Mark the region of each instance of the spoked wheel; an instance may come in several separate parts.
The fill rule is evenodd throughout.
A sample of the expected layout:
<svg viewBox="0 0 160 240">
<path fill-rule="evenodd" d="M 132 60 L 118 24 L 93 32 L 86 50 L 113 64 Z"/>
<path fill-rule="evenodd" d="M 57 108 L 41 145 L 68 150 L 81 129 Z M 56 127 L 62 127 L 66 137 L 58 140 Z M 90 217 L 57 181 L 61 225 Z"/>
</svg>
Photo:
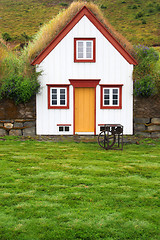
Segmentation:
<svg viewBox="0 0 160 240">
<path fill-rule="evenodd" d="M 115 143 L 116 141 L 116 137 L 113 133 L 113 135 L 107 135 L 106 132 L 107 131 L 103 131 L 99 134 L 98 139 L 98 143 L 101 147 L 105 149 L 110 149 Z"/>
</svg>

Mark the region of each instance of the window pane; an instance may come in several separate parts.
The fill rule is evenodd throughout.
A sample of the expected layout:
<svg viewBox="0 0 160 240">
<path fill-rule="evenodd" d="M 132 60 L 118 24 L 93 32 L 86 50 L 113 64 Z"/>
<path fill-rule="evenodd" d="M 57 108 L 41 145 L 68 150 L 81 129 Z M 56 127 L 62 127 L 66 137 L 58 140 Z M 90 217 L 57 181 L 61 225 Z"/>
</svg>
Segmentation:
<svg viewBox="0 0 160 240">
<path fill-rule="evenodd" d="M 115 105 L 118 105 L 118 89 L 113 89 L 113 93 L 112 100 L 113 98 L 112 103 L 115 107 Z"/>
<path fill-rule="evenodd" d="M 87 49 L 89 46 L 91 48 L 92 43 L 90 42 L 86 42 Z"/>
<path fill-rule="evenodd" d="M 109 99 L 109 95 L 104 95 L 104 99 L 107 100 L 105 99 Z"/>
<path fill-rule="evenodd" d="M 114 99 L 118 99 L 118 95 L 113 95 L 113 99 L 116 100 Z"/>
<path fill-rule="evenodd" d="M 65 99 L 65 95 L 60 95 L 60 99 L 64 99 L 63 100 Z"/>
<path fill-rule="evenodd" d="M 78 58 L 83 58 L 83 53 L 78 53 Z"/>
<path fill-rule="evenodd" d="M 57 89 L 52 89 L 52 93 L 54 94 L 57 94 Z"/>
<path fill-rule="evenodd" d="M 53 105 L 57 105 L 57 89 L 51 89 L 51 104 Z"/>
<path fill-rule="evenodd" d="M 110 105 L 110 89 L 104 89 L 104 97 L 103 95 L 104 101 L 104 105 Z"/>
<path fill-rule="evenodd" d="M 118 94 L 118 89 L 113 89 L 113 94 Z"/>
<path fill-rule="evenodd" d="M 104 94 L 109 94 L 109 89 L 104 89 Z"/>
<path fill-rule="evenodd" d="M 78 49 L 79 47 L 83 48 L 83 42 L 78 42 Z"/>
<path fill-rule="evenodd" d="M 118 100 L 113 100 L 113 105 L 118 105 Z"/>
<path fill-rule="evenodd" d="M 65 93 L 65 89 L 60 89 L 60 94 L 64 94 Z"/>
<path fill-rule="evenodd" d="M 81 41 L 82 42 L 78 42 L 78 58 L 83 58 L 84 57 L 83 53 L 83 49 L 84 43 Z"/>
<path fill-rule="evenodd" d="M 63 126 L 61 127 L 59 127 L 59 131 L 63 131 Z"/>
<path fill-rule="evenodd" d="M 69 127 L 67 125 L 65 128 L 65 131 L 69 131 Z"/>
<path fill-rule="evenodd" d="M 66 103 L 66 89 L 60 89 L 60 105 L 65 105 Z"/>
<path fill-rule="evenodd" d="M 83 53 L 83 48 L 78 48 L 78 53 Z"/>
<path fill-rule="evenodd" d="M 109 100 L 104 100 L 104 105 L 109 105 Z"/>
<path fill-rule="evenodd" d="M 88 53 L 91 53 L 92 51 L 92 49 L 90 48 L 86 48 L 86 52 Z"/>
<path fill-rule="evenodd" d="M 60 105 L 65 105 L 65 100 L 60 100 Z"/>
<path fill-rule="evenodd" d="M 90 42 L 86 42 L 86 58 L 92 58 L 92 43 Z"/>
<path fill-rule="evenodd" d="M 86 53 L 86 58 L 91 58 L 91 53 Z"/>
<path fill-rule="evenodd" d="M 52 100 L 55 99 L 53 100 L 57 99 L 57 95 L 52 95 Z"/>
<path fill-rule="evenodd" d="M 57 100 L 52 100 L 52 105 L 57 105 Z"/>
</svg>

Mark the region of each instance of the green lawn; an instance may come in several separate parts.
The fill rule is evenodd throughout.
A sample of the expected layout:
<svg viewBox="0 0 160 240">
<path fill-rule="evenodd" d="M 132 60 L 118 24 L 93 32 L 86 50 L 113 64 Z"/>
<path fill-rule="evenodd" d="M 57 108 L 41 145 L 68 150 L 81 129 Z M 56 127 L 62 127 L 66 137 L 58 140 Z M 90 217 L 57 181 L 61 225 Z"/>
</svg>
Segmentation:
<svg viewBox="0 0 160 240">
<path fill-rule="evenodd" d="M 65 142 L 61 143 L 47 142 L 40 142 L 32 140 L 24 141 L 13 139 L 8 139 L 5 141 L 0 141 L 0 183 L 1 187 L 0 204 L 0 239 L 3 240 L 66 240 L 70 239 L 97 240 L 97 239 L 118 240 L 134 239 L 138 240 L 156 240 L 160 239 L 160 230 L 159 226 L 160 220 L 160 202 L 159 198 L 160 186 L 160 140 L 142 140 L 139 145 L 133 144 L 126 144 L 123 151 L 106 151 L 99 147 L 97 143 L 85 143 Z"/>
</svg>

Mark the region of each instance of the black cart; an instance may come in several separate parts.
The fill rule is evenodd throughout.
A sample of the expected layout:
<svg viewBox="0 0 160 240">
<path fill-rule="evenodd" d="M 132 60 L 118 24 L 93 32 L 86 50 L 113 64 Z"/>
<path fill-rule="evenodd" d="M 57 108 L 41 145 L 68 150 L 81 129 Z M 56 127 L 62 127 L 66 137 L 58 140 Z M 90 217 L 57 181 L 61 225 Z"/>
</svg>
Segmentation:
<svg viewBox="0 0 160 240">
<path fill-rule="evenodd" d="M 123 126 L 120 124 L 105 124 L 100 126 L 102 130 L 98 136 L 98 143 L 100 146 L 101 147 L 107 150 L 111 149 L 118 150 L 123 150 Z"/>
</svg>

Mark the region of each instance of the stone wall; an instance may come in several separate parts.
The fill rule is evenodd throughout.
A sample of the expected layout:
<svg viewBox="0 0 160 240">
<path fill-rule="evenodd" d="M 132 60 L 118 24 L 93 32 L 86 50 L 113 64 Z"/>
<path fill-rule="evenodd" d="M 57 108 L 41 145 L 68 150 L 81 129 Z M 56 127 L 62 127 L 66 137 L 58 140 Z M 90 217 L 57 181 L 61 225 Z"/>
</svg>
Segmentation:
<svg viewBox="0 0 160 240">
<path fill-rule="evenodd" d="M 13 101 L 11 100 L 5 100 L 0 101 L 0 135 L 20 136 L 35 136 L 36 132 L 35 130 L 36 124 L 36 109 L 35 98 L 36 97 L 32 98 L 30 102 L 23 104 L 15 105 Z"/>
<path fill-rule="evenodd" d="M 141 135 L 147 137 L 160 137 L 160 96 L 153 96 L 155 97 L 143 98 L 135 98 L 134 101 L 134 134 L 137 135 Z"/>
<path fill-rule="evenodd" d="M 35 136 L 36 132 L 36 109 L 35 96 L 29 103 L 23 104 L 15 105 L 13 101 L 10 100 L 0 101 L 0 135 L 21 136 Z M 160 137 L 160 96 L 156 96 L 148 98 L 134 98 L 134 135 L 141 135 L 147 137 Z"/>
<path fill-rule="evenodd" d="M 160 95 L 158 95 L 151 97 L 147 98 L 143 98 L 139 97 L 140 98 L 134 98 L 134 117 L 139 118 L 160 118 Z"/>
</svg>

